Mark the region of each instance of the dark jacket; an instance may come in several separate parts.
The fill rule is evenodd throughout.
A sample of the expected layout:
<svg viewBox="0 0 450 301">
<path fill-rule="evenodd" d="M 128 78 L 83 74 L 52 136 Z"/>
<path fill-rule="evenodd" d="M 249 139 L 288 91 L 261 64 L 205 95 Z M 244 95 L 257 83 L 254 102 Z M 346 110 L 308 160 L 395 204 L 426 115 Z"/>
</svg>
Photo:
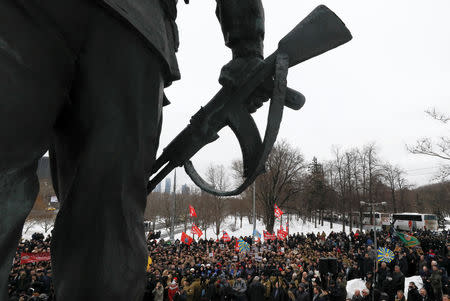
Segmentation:
<svg viewBox="0 0 450 301">
<path fill-rule="evenodd" d="M 421 297 L 417 288 L 413 288 L 415 289 L 409 289 L 407 295 L 407 300 L 410 301 L 421 301 Z"/>
<path fill-rule="evenodd" d="M 265 287 L 258 281 L 253 280 L 248 289 L 248 296 L 250 301 L 255 301 L 264 300 Z"/>
</svg>

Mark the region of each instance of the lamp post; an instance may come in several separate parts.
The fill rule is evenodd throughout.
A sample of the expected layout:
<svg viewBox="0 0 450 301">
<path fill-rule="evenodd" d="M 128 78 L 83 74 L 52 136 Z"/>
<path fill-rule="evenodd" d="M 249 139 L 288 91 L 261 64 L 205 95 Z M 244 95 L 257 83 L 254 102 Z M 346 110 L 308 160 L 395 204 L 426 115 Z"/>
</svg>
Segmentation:
<svg viewBox="0 0 450 301">
<path fill-rule="evenodd" d="M 377 206 L 386 206 L 388 202 L 373 203 L 375 202 L 368 202 L 360 201 L 360 205 L 362 206 L 366 205 L 370 206 L 371 210 L 371 214 L 372 226 L 374 233 L 374 244 L 375 252 L 378 252 L 377 241 L 377 235 L 376 224 L 374 216 L 374 207 Z M 374 301 L 374 287 L 374 282 L 372 282 L 372 300 Z M 376 272 L 377 262 L 377 256 L 375 256 L 374 265 L 375 270 Z M 374 280 L 376 280 L 376 276 L 374 272 Z"/>
</svg>

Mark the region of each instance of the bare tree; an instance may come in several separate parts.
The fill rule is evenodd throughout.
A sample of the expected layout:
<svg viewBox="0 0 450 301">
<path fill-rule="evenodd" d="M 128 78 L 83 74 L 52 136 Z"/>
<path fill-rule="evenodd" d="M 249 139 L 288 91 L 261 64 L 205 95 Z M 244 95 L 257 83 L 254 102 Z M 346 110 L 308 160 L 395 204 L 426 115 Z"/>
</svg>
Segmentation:
<svg viewBox="0 0 450 301">
<path fill-rule="evenodd" d="M 435 157 L 442 159 L 446 161 L 450 161 L 450 136 L 442 136 L 437 138 L 433 139 L 429 137 L 425 137 L 418 139 L 414 145 L 407 145 L 408 151 L 414 154 L 420 154 Z M 426 114 L 435 120 L 443 124 L 448 124 L 450 121 L 450 117 L 443 113 L 438 112 L 434 108 L 426 111 L 425 110 Z M 450 164 L 442 164 L 439 174 L 438 173 L 437 178 L 444 180 L 450 176 Z"/>
<path fill-rule="evenodd" d="M 391 197 L 393 208 L 394 213 L 398 212 L 397 199 L 397 194 L 400 194 L 401 202 L 403 202 L 404 190 L 407 186 L 407 182 L 404 176 L 405 172 L 400 168 L 389 163 L 382 164 L 382 177 L 384 181 L 388 186 L 390 190 Z"/>
<path fill-rule="evenodd" d="M 293 148 L 289 143 L 282 141 L 275 145 L 266 163 L 266 172 L 257 178 L 256 183 L 256 190 L 257 200 L 263 209 L 263 218 L 266 228 L 269 232 L 273 231 L 275 221 L 274 210 L 275 203 L 280 207 L 282 207 L 295 199 L 299 194 L 302 188 L 301 181 L 301 174 L 305 171 L 306 167 L 303 156 L 298 149 Z"/>
<path fill-rule="evenodd" d="M 220 232 L 221 225 L 226 215 L 226 207 L 227 205 L 226 198 L 210 195 L 208 199 L 210 204 L 211 211 L 211 215 L 214 221 L 215 229 L 215 233 L 218 239 Z M 223 165 L 211 165 L 207 171 L 207 179 L 212 186 L 216 189 L 223 190 L 227 190 L 229 187 L 229 180 Z"/>
</svg>

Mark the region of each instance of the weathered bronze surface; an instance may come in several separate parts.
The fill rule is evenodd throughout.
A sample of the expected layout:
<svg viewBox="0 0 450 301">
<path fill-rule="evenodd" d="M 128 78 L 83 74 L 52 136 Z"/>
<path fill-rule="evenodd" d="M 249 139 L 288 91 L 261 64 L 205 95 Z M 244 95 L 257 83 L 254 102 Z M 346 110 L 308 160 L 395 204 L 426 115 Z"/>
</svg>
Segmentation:
<svg viewBox="0 0 450 301">
<path fill-rule="evenodd" d="M 69 0 L 0 0 L 0 300 L 7 300 L 7 279 L 25 219 L 33 206 L 38 190 L 36 167 L 40 157 L 49 149 L 54 187 L 61 204 L 52 238 L 52 266 L 57 300 L 141 300 L 144 289 L 147 252 L 143 226 L 143 216 L 147 191 L 146 180 L 168 160 L 168 169 L 183 165 L 196 183 L 206 190 L 218 194 L 224 193 L 210 188 L 197 174 L 189 160 L 200 148 L 216 139 L 219 129 L 230 125 L 242 145 L 247 179 L 241 187 L 225 194 L 237 193 L 260 173 L 266 157 L 276 139 L 284 105 L 297 110 L 305 103 L 302 95 L 286 87 L 286 74 L 289 67 L 348 41 L 352 37 L 341 21 L 322 5 L 281 41 L 277 51 L 263 61 L 264 15 L 261 0 L 218 0 L 216 13 L 221 25 L 225 43 L 233 51 L 233 60 L 223 68 L 220 79 L 224 87 L 209 103 L 192 118 L 191 123 L 168 147 L 155 165 L 159 141 L 164 87 L 180 77 L 175 55 L 178 46 L 178 33 L 176 25 L 176 0 L 105 0 L 101 1 Z M 263 142 L 249 113 L 270 95 L 272 99 L 268 128 Z M 255 98 L 255 91 L 264 95 Z"/>
</svg>

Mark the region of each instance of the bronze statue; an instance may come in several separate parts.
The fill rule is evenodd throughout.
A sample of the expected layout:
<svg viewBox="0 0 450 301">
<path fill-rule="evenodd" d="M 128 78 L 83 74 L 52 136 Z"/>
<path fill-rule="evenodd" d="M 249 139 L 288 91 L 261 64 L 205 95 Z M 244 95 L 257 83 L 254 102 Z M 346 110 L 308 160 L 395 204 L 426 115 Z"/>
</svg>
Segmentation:
<svg viewBox="0 0 450 301">
<path fill-rule="evenodd" d="M 155 163 L 160 131 L 164 87 L 180 77 L 175 56 L 179 44 L 176 23 L 176 0 L 110 0 L 94 1 L 72 0 L 5 0 L 0 2 L 0 292 L 0 300 L 7 300 L 7 281 L 11 263 L 25 219 L 32 207 L 38 192 L 38 181 L 35 173 L 38 159 L 49 149 L 51 161 L 53 184 L 61 204 L 52 239 L 52 262 L 56 300 L 141 300 L 144 289 L 147 252 L 143 226 L 143 215 L 147 191 L 147 180 L 161 165 Z M 189 166 L 189 158 L 205 144 L 213 141 L 219 128 L 228 125 L 236 132 L 243 148 L 248 183 L 261 171 L 265 158 L 275 139 L 284 104 L 298 109 L 304 101 L 300 93 L 285 88 L 286 68 L 348 41 L 351 37 L 342 22 L 325 7 L 321 7 L 280 43 L 279 51 L 263 61 L 264 16 L 261 0 L 217 0 L 217 13 L 227 45 L 233 51 L 233 60 L 223 68 L 220 81 L 225 87 L 204 110 L 205 114 L 197 114 L 190 124 L 193 135 L 181 135 L 182 139 L 190 143 L 189 152 L 177 159 L 180 149 L 169 147 L 163 160 L 176 160 L 169 168 L 184 164 L 195 179 L 196 170 Z M 275 85 L 271 106 L 272 124 L 264 142 L 254 132 L 254 126 L 246 111 L 253 112 L 270 94 Z M 244 110 L 235 121 L 227 118 L 237 110 Z M 196 182 L 208 191 L 208 186 L 196 178 Z M 243 79 L 236 76 L 241 73 L 247 74 Z"/>
</svg>

